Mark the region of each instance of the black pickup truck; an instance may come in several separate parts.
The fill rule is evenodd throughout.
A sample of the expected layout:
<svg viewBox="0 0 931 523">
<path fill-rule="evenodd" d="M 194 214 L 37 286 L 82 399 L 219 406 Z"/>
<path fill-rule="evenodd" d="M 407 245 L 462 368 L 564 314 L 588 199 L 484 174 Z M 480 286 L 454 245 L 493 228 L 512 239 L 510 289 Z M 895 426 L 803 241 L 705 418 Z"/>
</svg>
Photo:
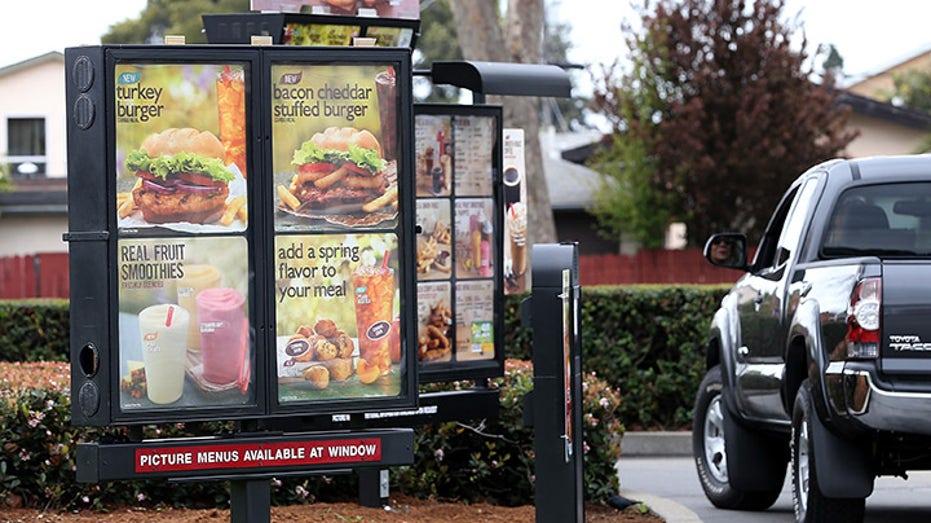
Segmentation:
<svg viewBox="0 0 931 523">
<path fill-rule="evenodd" d="M 698 475 L 706 496 L 718 508 L 761 511 L 775 503 L 785 479 L 787 463 L 791 463 L 793 500 L 797 522 L 861 521 L 877 475 L 906 476 L 907 470 L 931 470 L 931 155 L 829 161 L 813 167 L 796 179 L 779 203 L 751 260 L 746 236 L 738 233 L 715 233 L 705 245 L 705 257 L 713 264 L 746 272 L 723 299 L 711 322 L 706 355 L 707 373 L 697 393 L 693 423 L 693 449 Z"/>
</svg>

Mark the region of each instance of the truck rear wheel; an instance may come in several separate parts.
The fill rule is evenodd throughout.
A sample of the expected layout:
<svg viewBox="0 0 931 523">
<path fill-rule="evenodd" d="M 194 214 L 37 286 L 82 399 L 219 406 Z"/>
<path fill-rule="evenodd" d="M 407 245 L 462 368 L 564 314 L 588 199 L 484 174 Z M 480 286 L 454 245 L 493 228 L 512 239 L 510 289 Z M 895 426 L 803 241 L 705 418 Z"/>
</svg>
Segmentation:
<svg viewBox="0 0 931 523">
<path fill-rule="evenodd" d="M 781 492 L 781 481 L 778 488 L 761 491 L 747 491 L 736 487 L 730 482 L 725 441 L 729 437 L 739 437 L 734 434 L 728 434 L 725 428 L 724 416 L 728 415 L 721 393 L 723 387 L 720 367 L 716 366 L 708 371 L 699 388 L 696 399 L 692 433 L 694 458 L 699 479 L 706 496 L 712 504 L 719 508 L 739 510 L 765 510 L 775 502 Z"/>
<path fill-rule="evenodd" d="M 813 407 L 809 381 L 805 380 L 798 391 L 793 410 L 791 452 L 793 505 L 797 523 L 831 522 L 859 522 L 863 520 L 865 503 L 864 498 L 830 498 L 824 495 L 818 486 L 814 439 L 812 431 L 812 417 L 817 415 Z"/>
</svg>

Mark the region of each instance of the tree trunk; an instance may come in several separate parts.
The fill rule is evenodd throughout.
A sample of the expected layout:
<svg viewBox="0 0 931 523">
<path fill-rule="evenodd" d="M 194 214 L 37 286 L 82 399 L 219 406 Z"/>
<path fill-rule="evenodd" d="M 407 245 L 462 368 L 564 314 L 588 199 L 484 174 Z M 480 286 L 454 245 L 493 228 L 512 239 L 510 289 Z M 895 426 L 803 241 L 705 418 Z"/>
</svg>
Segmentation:
<svg viewBox="0 0 931 523">
<path fill-rule="evenodd" d="M 454 1 L 449 2 L 457 28 L 469 28 L 459 31 L 460 46 L 465 60 L 525 63 L 539 64 L 542 59 L 543 0 L 509 0 L 506 33 L 502 29 L 495 2 L 466 0 Z M 531 243 L 543 243 L 556 241 L 555 227 L 546 179 L 543 172 L 542 153 L 539 140 L 540 126 L 540 108 L 538 99 L 529 97 L 510 97 L 488 100 L 503 105 L 505 127 L 523 129 L 525 133 L 526 178 L 528 200 L 528 235 Z"/>
</svg>

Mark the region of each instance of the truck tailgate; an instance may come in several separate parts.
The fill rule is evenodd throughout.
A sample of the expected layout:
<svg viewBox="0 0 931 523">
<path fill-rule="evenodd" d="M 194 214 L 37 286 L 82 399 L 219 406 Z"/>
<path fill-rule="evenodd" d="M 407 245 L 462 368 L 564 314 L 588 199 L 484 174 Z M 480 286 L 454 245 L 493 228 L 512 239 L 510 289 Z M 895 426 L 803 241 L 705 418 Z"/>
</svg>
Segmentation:
<svg viewBox="0 0 931 523">
<path fill-rule="evenodd" d="M 931 261 L 891 261 L 887 260 L 883 262 L 882 333 L 882 340 L 880 368 L 883 373 L 890 374 L 910 375 L 923 374 L 931 375 Z"/>
</svg>

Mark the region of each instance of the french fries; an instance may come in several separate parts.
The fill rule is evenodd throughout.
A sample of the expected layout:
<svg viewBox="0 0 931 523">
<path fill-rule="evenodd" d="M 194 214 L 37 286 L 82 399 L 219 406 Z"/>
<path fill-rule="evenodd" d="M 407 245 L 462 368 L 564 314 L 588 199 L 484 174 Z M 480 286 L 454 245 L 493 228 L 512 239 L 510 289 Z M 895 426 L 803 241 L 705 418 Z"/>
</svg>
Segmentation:
<svg viewBox="0 0 931 523">
<path fill-rule="evenodd" d="M 125 218 L 134 212 L 135 208 L 135 204 L 131 194 L 127 193 L 119 193 L 117 196 L 117 203 L 118 207 L 117 210 L 119 218 Z M 120 198 L 124 194 L 128 195 L 128 196 Z"/>
<path fill-rule="evenodd" d="M 246 195 L 241 195 L 234 198 L 229 202 L 228 202 L 220 220 L 221 225 L 229 226 L 236 217 L 241 209 L 245 206 L 246 200 Z"/>
<path fill-rule="evenodd" d="M 293 210 L 297 210 L 301 204 L 300 200 L 289 191 L 286 187 L 282 185 L 278 185 L 277 190 L 279 196 L 282 201 L 289 207 Z"/>
<path fill-rule="evenodd" d="M 396 186 L 390 188 L 382 195 L 363 205 L 362 210 L 366 212 L 372 212 L 392 203 L 397 201 L 398 195 Z"/>
</svg>

